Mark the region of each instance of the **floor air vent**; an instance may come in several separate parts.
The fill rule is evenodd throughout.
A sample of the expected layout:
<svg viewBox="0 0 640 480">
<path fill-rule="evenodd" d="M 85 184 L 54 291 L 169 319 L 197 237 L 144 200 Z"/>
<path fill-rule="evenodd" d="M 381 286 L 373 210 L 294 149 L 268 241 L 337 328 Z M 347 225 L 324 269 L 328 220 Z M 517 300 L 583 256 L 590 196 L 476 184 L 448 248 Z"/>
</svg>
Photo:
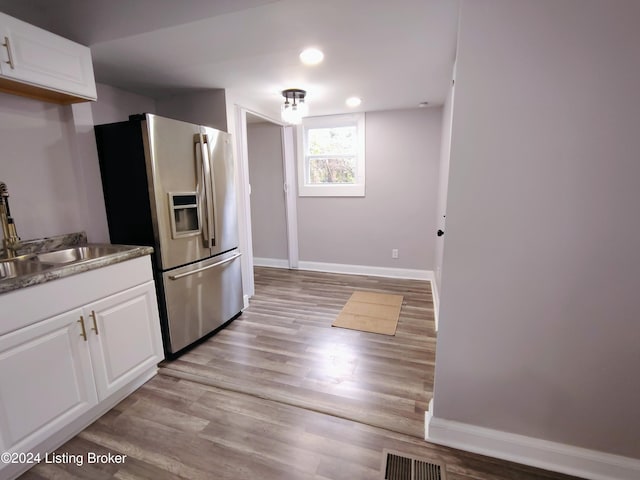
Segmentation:
<svg viewBox="0 0 640 480">
<path fill-rule="evenodd" d="M 384 460 L 383 471 L 385 480 L 446 480 L 444 464 L 438 463 L 396 452 L 384 450 Z"/>
</svg>

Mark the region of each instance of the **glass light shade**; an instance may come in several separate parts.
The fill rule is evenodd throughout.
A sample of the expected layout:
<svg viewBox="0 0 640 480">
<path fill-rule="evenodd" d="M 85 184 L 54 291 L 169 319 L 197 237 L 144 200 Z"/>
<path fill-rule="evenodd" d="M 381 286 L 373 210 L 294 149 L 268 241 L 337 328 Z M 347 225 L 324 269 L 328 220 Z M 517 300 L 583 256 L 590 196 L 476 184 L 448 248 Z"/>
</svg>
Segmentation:
<svg viewBox="0 0 640 480">
<path fill-rule="evenodd" d="M 308 109 L 304 99 L 307 92 L 301 89 L 292 88 L 281 91 L 285 101 L 281 108 L 281 117 L 284 122 L 292 124 L 300 124 L 303 117 L 308 115 Z"/>
<path fill-rule="evenodd" d="M 289 104 L 283 104 L 281 107 L 281 118 L 284 122 L 295 125 L 300 124 L 302 119 L 302 115 L 300 109 L 296 106 Z"/>
<path fill-rule="evenodd" d="M 302 99 L 298 101 L 298 103 L 297 108 L 300 113 L 300 117 L 304 117 L 308 116 L 309 111 L 307 103 Z"/>
</svg>

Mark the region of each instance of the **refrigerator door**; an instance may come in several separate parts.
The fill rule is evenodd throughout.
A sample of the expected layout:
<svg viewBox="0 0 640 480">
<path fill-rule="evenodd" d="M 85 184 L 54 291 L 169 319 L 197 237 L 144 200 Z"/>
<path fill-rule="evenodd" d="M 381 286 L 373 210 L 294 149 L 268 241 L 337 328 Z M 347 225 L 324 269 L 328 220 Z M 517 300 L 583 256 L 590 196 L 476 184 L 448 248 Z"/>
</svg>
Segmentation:
<svg viewBox="0 0 640 480">
<path fill-rule="evenodd" d="M 211 182 L 213 199 L 214 237 L 211 246 L 213 255 L 238 247 L 238 233 L 235 178 L 235 165 L 232 152 L 231 134 L 206 127 L 202 127 L 203 144 L 206 148 L 205 156 L 208 160 L 211 168 L 212 176 Z"/>
<path fill-rule="evenodd" d="M 211 256 L 211 250 L 204 238 L 207 213 L 206 190 L 203 182 L 208 176 L 202 156 L 202 138 L 199 126 L 188 123 L 148 114 L 142 124 L 144 148 L 147 165 L 147 171 L 154 223 L 155 243 L 159 246 L 160 268 L 165 270 L 206 258 Z"/>
<path fill-rule="evenodd" d="M 222 325 L 237 315 L 243 307 L 240 254 L 236 249 L 225 254 L 163 273 L 163 281 L 166 299 L 168 323 L 169 342 L 168 351 L 174 353 L 189 345 Z"/>
</svg>

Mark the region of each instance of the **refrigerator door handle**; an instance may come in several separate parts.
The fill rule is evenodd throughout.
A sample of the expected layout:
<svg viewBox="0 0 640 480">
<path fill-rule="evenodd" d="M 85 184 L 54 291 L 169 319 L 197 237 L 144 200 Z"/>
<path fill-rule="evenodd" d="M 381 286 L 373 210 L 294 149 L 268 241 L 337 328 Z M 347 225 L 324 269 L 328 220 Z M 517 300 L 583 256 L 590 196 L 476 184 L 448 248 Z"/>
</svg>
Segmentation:
<svg viewBox="0 0 640 480">
<path fill-rule="evenodd" d="M 203 133 L 203 159 L 207 166 L 208 174 L 206 170 L 206 182 L 208 203 L 207 218 L 211 220 L 209 228 L 210 247 L 216 246 L 216 236 L 215 221 L 217 218 L 217 208 L 215 182 L 212 161 L 210 156 L 211 146 L 207 135 Z"/>
<path fill-rule="evenodd" d="M 214 245 L 215 238 L 214 221 L 214 195 L 212 185 L 212 175 L 211 166 L 208 153 L 208 140 L 205 134 L 200 143 L 202 163 L 202 183 L 204 188 L 205 198 L 205 207 L 206 229 L 203 229 L 203 234 L 207 247 Z"/>
<path fill-rule="evenodd" d="M 169 276 L 169 279 L 173 280 L 177 280 L 181 278 L 195 274 L 230 262 L 234 260 L 242 255 L 241 253 L 237 253 L 232 256 L 226 259 L 204 267 L 191 271 L 179 274 Z"/>
<path fill-rule="evenodd" d="M 199 134 L 194 135 L 194 141 L 196 165 L 195 172 L 196 170 L 196 193 L 198 201 L 199 219 L 201 219 L 202 212 L 207 210 L 206 193 L 206 189 L 204 183 L 204 166 L 202 158 L 202 150 L 200 133 Z M 204 243 L 209 247 L 209 243 L 207 239 L 207 234 L 205 228 L 200 223 L 200 227 L 202 234 Z"/>
</svg>

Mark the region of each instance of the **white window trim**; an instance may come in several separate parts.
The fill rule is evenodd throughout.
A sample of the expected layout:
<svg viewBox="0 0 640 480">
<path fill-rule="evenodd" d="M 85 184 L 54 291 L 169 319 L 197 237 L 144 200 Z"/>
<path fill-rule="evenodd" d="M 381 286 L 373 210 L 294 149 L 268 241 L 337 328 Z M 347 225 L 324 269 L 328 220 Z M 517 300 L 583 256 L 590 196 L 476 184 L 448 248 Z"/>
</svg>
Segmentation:
<svg viewBox="0 0 640 480">
<path fill-rule="evenodd" d="M 365 113 L 360 113 L 353 114 L 335 115 L 304 118 L 301 125 L 297 126 L 298 174 L 298 195 L 302 197 L 307 196 L 316 196 L 339 197 L 354 196 L 365 197 Z M 353 125 L 355 123 L 357 127 L 358 140 L 357 165 L 357 175 L 356 182 L 352 184 L 313 185 L 305 184 L 305 164 L 306 160 L 305 138 L 304 131 L 305 127 L 318 128 L 327 128 Z"/>
</svg>

